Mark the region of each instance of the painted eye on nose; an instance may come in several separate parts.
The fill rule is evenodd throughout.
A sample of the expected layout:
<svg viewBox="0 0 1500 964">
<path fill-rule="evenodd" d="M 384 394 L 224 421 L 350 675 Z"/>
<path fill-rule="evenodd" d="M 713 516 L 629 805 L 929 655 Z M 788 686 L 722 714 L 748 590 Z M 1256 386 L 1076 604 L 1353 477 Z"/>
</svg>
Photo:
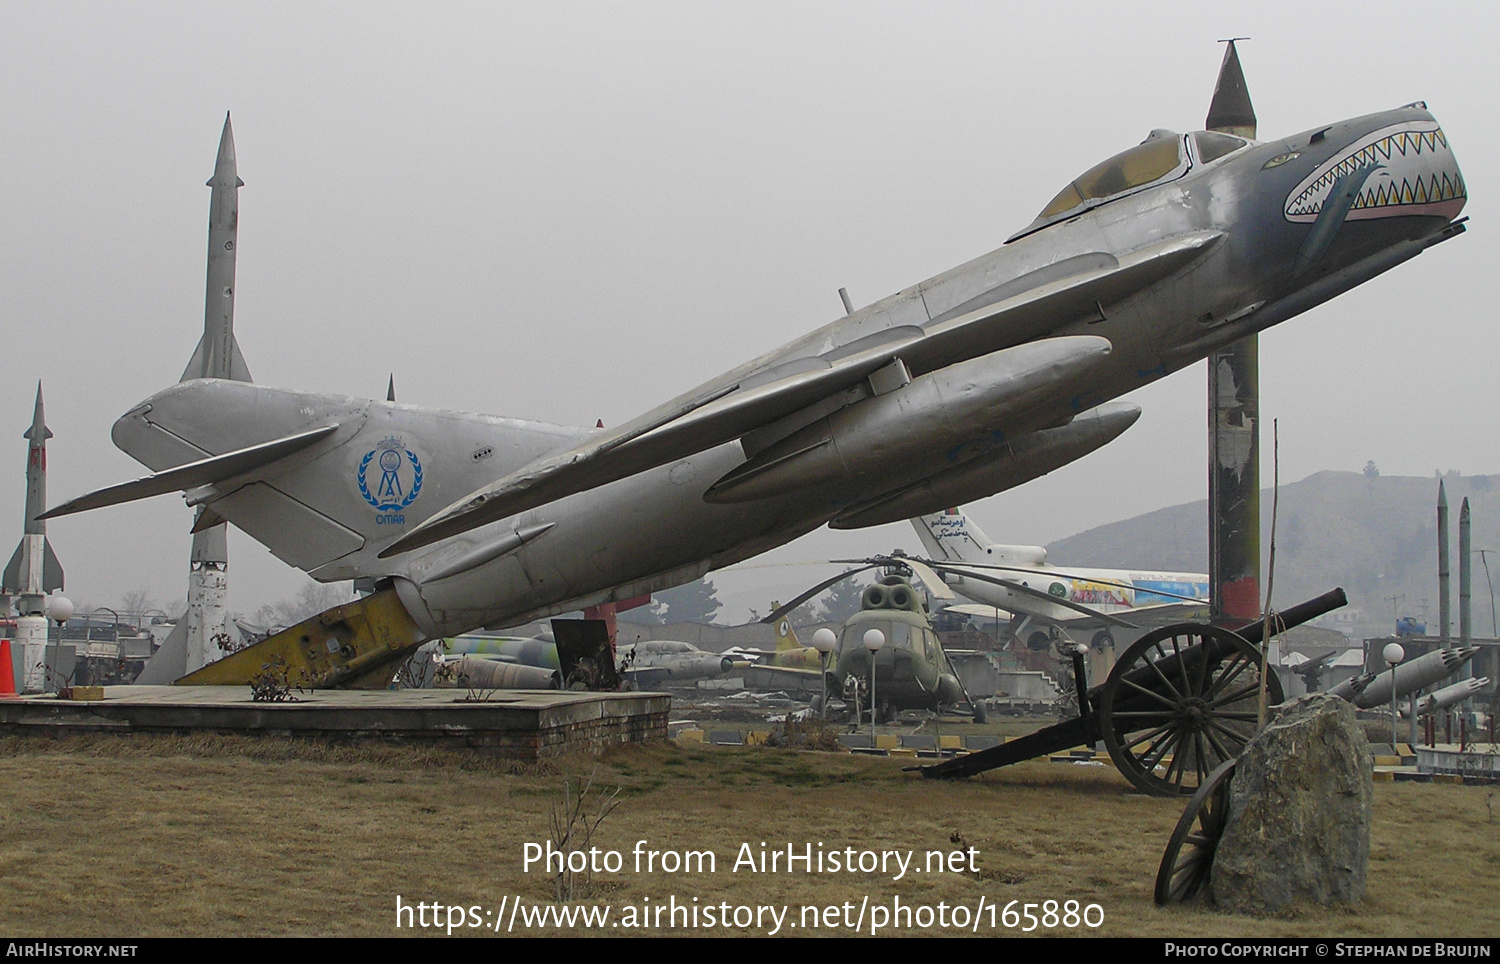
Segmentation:
<svg viewBox="0 0 1500 964">
<path fill-rule="evenodd" d="M 1264 170 L 1273 168 L 1281 165 L 1300 156 L 1301 151 L 1292 151 L 1277 155 L 1266 162 L 1262 168 Z"/>
</svg>

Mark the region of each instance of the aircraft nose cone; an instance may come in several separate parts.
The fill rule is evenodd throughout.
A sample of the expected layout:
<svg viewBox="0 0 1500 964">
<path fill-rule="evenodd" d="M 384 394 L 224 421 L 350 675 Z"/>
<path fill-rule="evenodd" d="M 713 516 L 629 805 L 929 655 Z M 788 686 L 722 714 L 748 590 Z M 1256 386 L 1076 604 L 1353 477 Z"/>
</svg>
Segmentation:
<svg viewBox="0 0 1500 964">
<path fill-rule="evenodd" d="M 1466 187 L 1446 135 L 1436 119 L 1422 110 L 1412 116 L 1358 135 L 1311 172 L 1286 197 L 1285 216 L 1289 221 L 1313 223 L 1337 184 L 1358 172 L 1369 170 L 1345 219 L 1355 221 L 1407 216 L 1435 216 L 1450 220 L 1460 213 L 1467 200 Z"/>
</svg>

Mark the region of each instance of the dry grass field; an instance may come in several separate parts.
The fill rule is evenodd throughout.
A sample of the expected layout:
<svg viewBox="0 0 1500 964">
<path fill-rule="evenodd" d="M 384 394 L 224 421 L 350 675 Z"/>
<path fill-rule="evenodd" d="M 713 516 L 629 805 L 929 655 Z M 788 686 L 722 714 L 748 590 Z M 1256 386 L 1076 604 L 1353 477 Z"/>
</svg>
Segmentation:
<svg viewBox="0 0 1500 964">
<path fill-rule="evenodd" d="M 618 788 L 617 807 L 599 825 L 592 845 L 621 854 L 621 872 L 594 874 L 584 904 L 610 908 L 606 925 L 561 927 L 562 932 L 603 934 L 769 934 L 773 919 L 723 927 L 717 917 L 738 907 L 788 907 L 780 934 L 849 934 L 863 906 L 862 932 L 899 901 L 911 918 L 887 920 L 884 933 L 973 934 L 974 908 L 1073 901 L 1098 905 L 1102 926 L 1056 924 L 1036 931 L 1055 935 L 1216 936 L 1493 936 L 1500 933 L 1495 890 L 1500 843 L 1493 788 L 1377 783 L 1369 891 L 1360 906 L 1331 910 L 1308 906 L 1270 920 L 1230 917 L 1207 907 L 1158 909 L 1150 901 L 1156 866 L 1183 803 L 1135 795 L 1113 769 L 1033 762 L 959 783 L 928 782 L 901 772 L 901 760 L 763 748 L 633 747 L 526 768 L 467 752 L 398 747 L 350 747 L 226 737 L 0 739 L 2 930 L 25 936 L 405 935 L 446 933 L 416 925 L 425 908 L 398 921 L 397 903 L 464 907 L 458 934 L 523 933 L 557 933 L 556 922 L 525 928 L 526 916 L 555 906 L 553 877 L 523 870 L 523 846 L 548 841 L 550 817 L 567 785 Z M 975 847 L 974 868 L 926 872 L 764 872 L 732 869 L 742 842 L 757 852 L 768 849 L 912 851 L 918 868 L 928 852 Z M 714 870 L 633 872 L 637 840 L 649 851 L 713 851 Z M 650 918 L 673 900 L 699 913 L 697 929 Z M 999 911 L 980 910 L 978 934 L 1006 933 Z"/>
</svg>

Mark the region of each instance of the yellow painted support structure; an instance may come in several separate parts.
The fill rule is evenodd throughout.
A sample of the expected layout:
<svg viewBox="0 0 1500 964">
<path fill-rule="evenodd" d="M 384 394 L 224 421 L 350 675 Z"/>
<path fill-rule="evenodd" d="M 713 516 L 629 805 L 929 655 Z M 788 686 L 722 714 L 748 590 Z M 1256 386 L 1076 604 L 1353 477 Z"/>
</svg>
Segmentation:
<svg viewBox="0 0 1500 964">
<path fill-rule="evenodd" d="M 679 732 L 675 738 L 675 742 L 680 744 L 685 743 L 703 743 L 705 739 L 705 731 L 701 729 L 684 729 Z"/>
<path fill-rule="evenodd" d="M 945 750 L 956 750 L 963 749 L 961 736 L 949 734 L 940 736 L 939 741 L 939 748 Z"/>
<path fill-rule="evenodd" d="M 175 685 L 249 685 L 269 671 L 278 672 L 284 667 L 288 687 L 311 689 L 386 689 L 397 663 L 409 657 L 426 639 L 398 599 L 394 589 L 386 589 L 354 602 L 333 608 L 177 680 Z"/>
<path fill-rule="evenodd" d="M 899 744 L 899 736 L 895 734 L 877 734 L 875 738 L 875 744 L 876 748 L 886 750 L 894 750 L 898 748 Z"/>
</svg>

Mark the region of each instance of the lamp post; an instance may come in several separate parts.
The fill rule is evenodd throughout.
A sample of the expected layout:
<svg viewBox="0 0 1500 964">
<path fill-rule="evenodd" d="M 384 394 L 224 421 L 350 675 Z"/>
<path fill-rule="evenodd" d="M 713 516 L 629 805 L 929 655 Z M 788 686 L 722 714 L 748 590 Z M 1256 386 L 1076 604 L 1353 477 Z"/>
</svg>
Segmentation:
<svg viewBox="0 0 1500 964">
<path fill-rule="evenodd" d="M 58 594 L 47 597 L 45 608 L 47 617 L 57 623 L 57 643 L 54 653 L 54 672 L 58 672 L 58 665 L 60 661 L 62 628 L 66 621 L 74 615 L 74 605 L 67 597 Z M 63 688 L 59 684 L 58 689 Z"/>
<path fill-rule="evenodd" d="M 825 627 L 816 631 L 812 637 L 812 645 L 820 654 L 820 674 L 822 681 L 822 700 L 820 707 L 822 719 L 827 720 L 828 688 L 827 682 L 828 672 L 827 667 L 828 655 L 834 648 L 837 642 L 837 638 L 833 631 Z"/>
<path fill-rule="evenodd" d="M 1391 703 L 1392 719 L 1392 752 L 1396 754 L 1397 734 L 1397 710 L 1395 676 L 1395 668 L 1404 658 L 1404 649 L 1399 643 L 1391 642 L 1384 647 L 1382 653 L 1384 661 L 1389 665 L 1392 675 Z M 1413 711 L 1415 714 L 1415 696 L 1413 702 Z"/>
<path fill-rule="evenodd" d="M 872 749 L 874 748 L 877 707 L 875 695 L 875 663 L 876 655 L 886 642 L 886 636 L 881 630 L 872 628 L 863 635 L 863 642 L 870 655 L 870 684 L 869 688 L 870 700 Z"/>
</svg>

